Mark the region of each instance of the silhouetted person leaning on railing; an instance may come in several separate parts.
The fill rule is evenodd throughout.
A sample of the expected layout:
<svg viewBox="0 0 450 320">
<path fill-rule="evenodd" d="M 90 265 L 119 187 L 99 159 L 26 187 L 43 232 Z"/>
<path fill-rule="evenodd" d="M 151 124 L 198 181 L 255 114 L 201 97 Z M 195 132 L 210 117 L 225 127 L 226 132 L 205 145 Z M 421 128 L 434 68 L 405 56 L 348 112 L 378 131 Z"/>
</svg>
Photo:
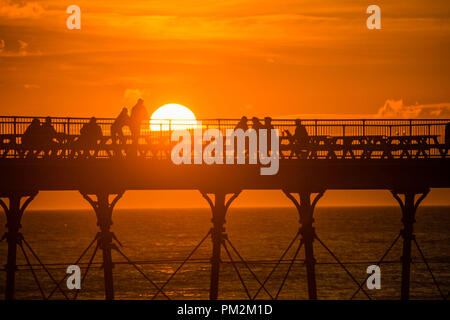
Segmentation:
<svg viewBox="0 0 450 320">
<path fill-rule="evenodd" d="M 141 99 L 139 99 L 136 105 L 132 108 L 130 117 L 129 121 L 129 125 L 132 136 L 133 144 L 138 145 L 142 123 L 144 121 L 149 119 L 149 116 L 146 108 L 144 105 L 144 101 Z"/>
<path fill-rule="evenodd" d="M 130 119 L 127 108 L 123 108 L 121 112 L 115 120 L 111 126 L 111 135 L 112 143 L 115 144 L 119 141 L 119 143 L 124 144 L 126 143 L 126 139 L 124 135 L 123 130 L 124 127 L 129 125 Z"/>
<path fill-rule="evenodd" d="M 92 117 L 88 123 L 84 124 L 80 131 L 80 135 L 78 139 L 79 146 L 79 150 L 83 152 L 83 157 L 90 157 L 90 151 L 93 150 L 96 152 L 94 154 L 95 156 L 98 150 L 99 144 L 103 136 L 101 127 L 97 123 L 95 117 Z"/>
</svg>

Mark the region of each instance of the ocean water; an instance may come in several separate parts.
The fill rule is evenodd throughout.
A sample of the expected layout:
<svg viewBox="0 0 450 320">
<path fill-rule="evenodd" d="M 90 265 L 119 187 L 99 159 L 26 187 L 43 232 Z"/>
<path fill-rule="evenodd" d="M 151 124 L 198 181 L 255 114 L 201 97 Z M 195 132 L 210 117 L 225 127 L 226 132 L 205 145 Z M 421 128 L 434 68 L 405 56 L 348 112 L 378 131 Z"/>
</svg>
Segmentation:
<svg viewBox="0 0 450 320">
<path fill-rule="evenodd" d="M 158 285 L 162 284 L 206 234 L 211 226 L 209 209 L 151 209 L 146 210 L 116 210 L 113 215 L 114 224 L 112 229 L 122 244 L 121 250 L 132 260 L 140 262 L 139 267 Z M 370 264 L 375 264 L 396 237 L 401 229 L 401 218 L 400 209 L 396 207 L 317 207 L 315 213 L 315 225 L 317 235 L 347 267 L 357 280 L 361 282 L 367 277 L 366 269 Z M 261 281 L 265 278 L 298 230 L 298 215 L 294 208 L 230 208 L 227 217 L 226 229 L 231 242 Z M 64 276 L 66 267 L 73 264 L 97 233 L 95 214 L 91 211 L 27 211 L 22 222 L 22 234 L 54 277 L 59 280 Z M 450 207 L 419 207 L 415 227 L 416 237 L 444 294 L 448 294 L 450 287 Z M 208 238 L 165 288 L 165 293 L 172 299 L 208 299 L 209 289 L 211 240 Z M 318 294 L 319 299 L 348 299 L 358 287 L 319 242 L 315 240 L 314 247 L 315 252 Z M 114 282 L 116 299 L 151 299 L 155 292 L 153 286 L 129 264 L 123 264 L 125 258 L 113 251 L 113 259 L 116 263 L 114 270 Z M 402 243 L 400 239 L 386 258 L 387 264 L 381 264 L 381 290 L 366 290 L 374 299 L 398 299 L 400 295 L 401 266 L 400 261 Z M 439 293 L 417 250 L 413 247 L 413 263 L 411 267 L 411 299 L 439 299 Z M 303 250 L 302 249 L 279 295 L 278 299 L 307 299 L 307 289 Z M 247 299 L 246 293 L 224 249 L 221 256 L 224 262 L 221 267 L 219 297 L 223 299 Z M 103 299 L 103 271 L 100 267 L 102 251 L 99 251 L 78 295 L 78 299 Z M 30 271 L 24 266 L 26 262 L 19 248 L 16 299 L 41 299 L 40 293 Z M 287 260 L 273 274 L 266 286 L 268 291 L 275 296 L 288 268 Z M 241 262 L 237 267 L 251 295 L 257 291 L 259 285 Z M 34 270 L 47 296 L 55 286 L 43 269 L 36 266 Z M 6 264 L 6 241 L 0 242 L 0 266 Z M 0 271 L 0 293 L 3 297 L 5 289 L 5 271 Z M 88 261 L 93 251 L 91 248 L 80 264 L 83 275 Z M 296 248 L 295 244 L 288 253 L 285 259 L 292 259 Z M 5 230 L 5 218 L 2 214 L 0 221 L 2 235 Z M 257 297 L 268 300 L 268 296 L 263 290 Z M 58 292 L 51 298 L 62 299 L 63 295 Z M 360 292 L 355 298 L 365 300 L 364 294 Z M 238 261 L 237 255 L 232 254 L 233 261 Z M 27 250 L 33 264 L 37 263 Z M 65 290 L 70 297 L 74 291 Z"/>
</svg>

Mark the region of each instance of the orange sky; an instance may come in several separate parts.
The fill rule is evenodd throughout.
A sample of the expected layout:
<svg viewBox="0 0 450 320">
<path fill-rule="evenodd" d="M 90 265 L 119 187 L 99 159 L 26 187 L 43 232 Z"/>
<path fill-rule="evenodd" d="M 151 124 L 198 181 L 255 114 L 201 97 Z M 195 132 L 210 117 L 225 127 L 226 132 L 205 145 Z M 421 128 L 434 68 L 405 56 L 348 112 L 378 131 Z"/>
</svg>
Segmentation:
<svg viewBox="0 0 450 320">
<path fill-rule="evenodd" d="M 143 97 L 150 112 L 167 103 L 178 103 L 188 106 L 198 118 L 237 117 L 241 115 L 283 117 L 308 114 L 314 116 L 388 116 L 429 116 L 450 117 L 450 18 L 450 0 L 397 0 L 393 1 L 323 0 L 191 0 L 149 1 L 142 0 L 112 1 L 86 0 L 68 1 L 54 0 L 32 1 L 0 0 L 0 115 L 116 116 L 122 107 L 133 105 L 138 97 Z M 382 13 L 382 30 L 367 30 L 365 9 L 371 4 L 380 5 Z M 66 7 L 72 4 L 80 6 L 82 13 L 82 29 L 70 31 L 66 29 Z"/>
<path fill-rule="evenodd" d="M 130 106 L 138 96 L 143 96 L 150 111 L 166 103 L 174 102 L 189 106 L 199 118 L 242 116 L 243 112 L 252 115 L 270 115 L 277 117 L 300 114 L 376 114 L 388 99 L 401 100 L 406 105 L 444 104 L 448 110 L 450 101 L 449 78 L 450 1 L 446 0 L 417 0 L 375 1 L 382 9 L 382 30 L 368 30 L 365 23 L 367 6 L 373 2 L 350 0 L 265 0 L 229 0 L 225 1 L 185 0 L 157 1 L 115 1 L 83 0 L 66 2 L 61 0 L 27 1 L 0 0 L 0 106 L 2 114 L 15 114 L 77 116 L 115 116 L 123 105 Z M 66 7 L 74 3 L 81 7 L 82 15 L 82 30 L 66 30 Z"/>
</svg>

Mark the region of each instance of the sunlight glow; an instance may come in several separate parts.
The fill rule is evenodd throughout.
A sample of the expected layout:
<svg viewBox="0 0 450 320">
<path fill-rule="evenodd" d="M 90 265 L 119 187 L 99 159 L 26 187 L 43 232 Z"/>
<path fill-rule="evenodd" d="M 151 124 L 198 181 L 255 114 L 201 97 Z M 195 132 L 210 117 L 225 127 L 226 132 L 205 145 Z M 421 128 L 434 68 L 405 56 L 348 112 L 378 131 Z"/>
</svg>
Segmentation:
<svg viewBox="0 0 450 320">
<path fill-rule="evenodd" d="M 157 131 L 178 130 L 194 128 L 196 124 L 196 118 L 193 112 L 186 107 L 179 104 L 167 104 L 157 109 L 152 115 L 150 122 L 150 127 L 151 131 Z"/>
</svg>

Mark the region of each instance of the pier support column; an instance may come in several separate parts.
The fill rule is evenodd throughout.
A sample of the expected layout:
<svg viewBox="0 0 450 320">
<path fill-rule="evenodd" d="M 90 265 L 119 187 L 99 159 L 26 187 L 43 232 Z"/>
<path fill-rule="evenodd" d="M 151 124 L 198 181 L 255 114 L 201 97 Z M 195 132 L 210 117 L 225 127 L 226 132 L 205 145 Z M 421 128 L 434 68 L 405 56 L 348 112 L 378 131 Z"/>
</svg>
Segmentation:
<svg viewBox="0 0 450 320">
<path fill-rule="evenodd" d="M 306 191 L 297 192 L 299 196 L 298 201 L 292 193 L 284 190 L 283 191 L 287 196 L 295 205 L 299 214 L 300 229 L 299 231 L 302 237 L 305 249 L 305 260 L 308 288 L 308 295 L 310 300 L 317 300 L 317 292 L 315 270 L 316 261 L 314 255 L 313 243 L 315 236 L 315 230 L 313 226 L 314 219 L 313 217 L 314 209 L 318 201 L 323 195 L 325 191 L 318 192 L 314 197 L 313 201 L 311 203 L 311 197 L 314 192 Z"/>
<path fill-rule="evenodd" d="M 213 228 L 211 229 L 212 239 L 212 247 L 211 267 L 210 290 L 210 300 L 218 300 L 219 280 L 221 257 L 221 247 L 224 241 L 225 231 L 225 219 L 226 213 L 233 200 L 241 193 L 241 192 L 229 193 L 233 195 L 226 202 L 226 197 L 229 192 L 214 192 L 215 198 L 213 202 L 209 194 L 213 194 L 200 191 L 202 195 L 208 202 L 212 211 L 212 218 Z"/>
<path fill-rule="evenodd" d="M 105 300 L 114 300 L 113 271 L 114 265 L 112 261 L 111 250 L 114 245 L 112 241 L 115 236 L 110 230 L 112 224 L 112 215 L 113 209 L 118 200 L 121 198 L 124 192 L 103 192 L 93 193 L 81 192 L 82 196 L 92 205 L 97 217 L 97 224 L 100 230 L 98 237 L 99 248 L 102 250 L 103 256 L 104 283 L 105 289 Z M 110 203 L 109 198 L 111 194 L 113 199 Z M 94 196 L 97 200 L 93 200 Z"/>
<path fill-rule="evenodd" d="M 13 192 L 0 195 L 0 204 L 3 208 L 5 212 L 7 220 L 7 232 L 3 237 L 7 239 L 8 246 L 6 270 L 6 279 L 5 300 L 11 300 L 15 299 L 15 275 L 17 267 L 16 262 L 17 245 L 21 240 L 21 234 L 19 231 L 21 227 L 21 219 L 26 208 L 38 193 L 36 190 L 32 192 Z M 4 199 L 9 199 L 9 205 L 7 205 Z M 26 200 L 21 204 L 23 197 Z"/>
<path fill-rule="evenodd" d="M 402 212 L 402 217 L 403 229 L 401 232 L 403 239 L 403 248 L 401 260 L 402 264 L 401 295 L 401 300 L 409 300 L 410 282 L 411 247 L 411 243 L 415 237 L 413 226 L 415 221 L 415 215 L 418 207 L 422 201 L 427 195 L 429 192 L 428 188 L 424 190 L 406 191 L 399 191 L 395 190 L 391 191 L 395 199 L 399 202 Z M 416 202 L 415 198 L 416 195 L 420 195 Z M 400 194 L 404 196 L 403 201 L 400 197 Z"/>
</svg>

